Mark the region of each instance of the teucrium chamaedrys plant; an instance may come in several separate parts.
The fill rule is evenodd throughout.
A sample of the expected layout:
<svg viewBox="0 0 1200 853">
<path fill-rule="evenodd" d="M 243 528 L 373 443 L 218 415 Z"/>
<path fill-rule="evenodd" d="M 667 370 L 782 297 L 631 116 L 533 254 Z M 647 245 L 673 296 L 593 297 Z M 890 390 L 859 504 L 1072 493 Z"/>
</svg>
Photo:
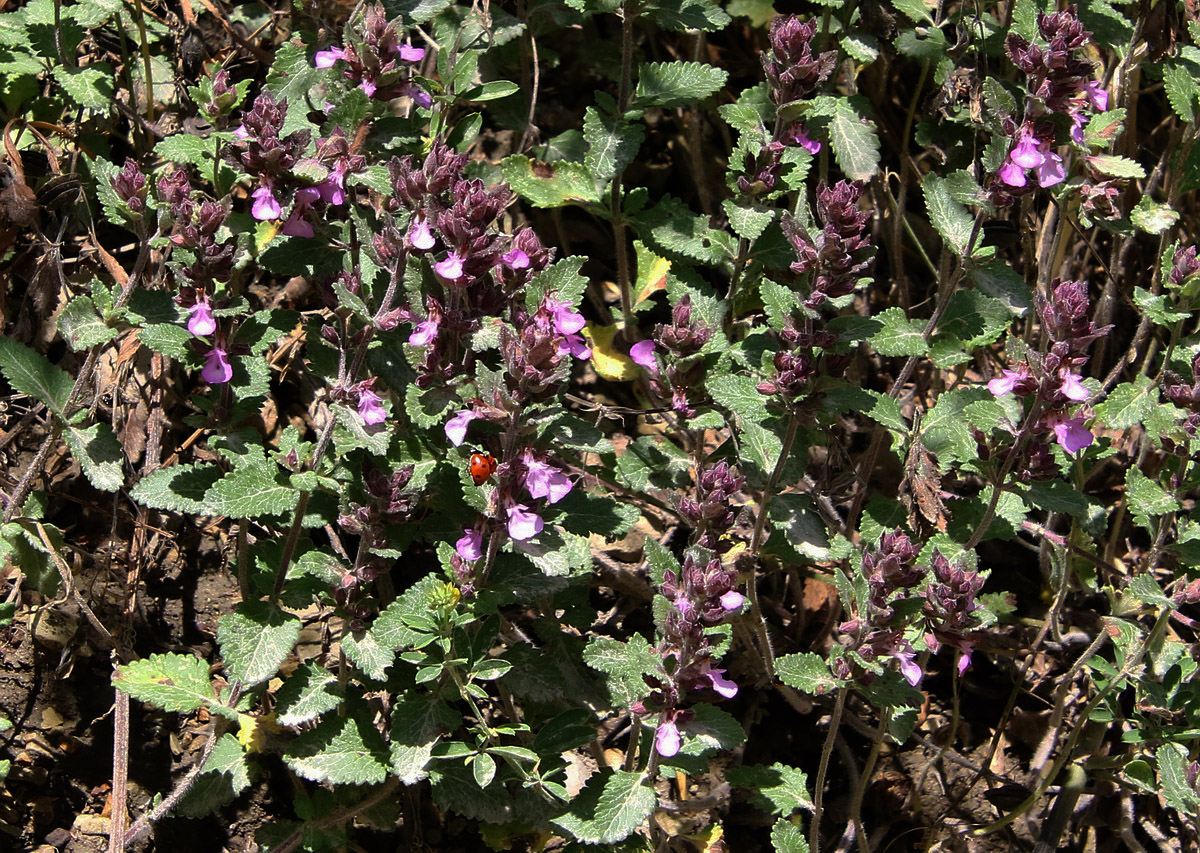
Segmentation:
<svg viewBox="0 0 1200 853">
<path fill-rule="evenodd" d="M 1023 0 L 1008 7 L 821 5 L 815 15 L 775 15 L 758 3 L 571 1 L 564 5 L 373 4 L 280 39 L 264 81 L 213 65 L 186 92 L 210 128 L 155 136 L 154 103 L 128 145 L 86 150 L 97 216 L 136 239 L 136 260 L 123 266 L 89 227 L 77 231 L 100 259 L 57 316 L 78 377 L 14 337 L 0 338 L 0 368 L 12 389 L 45 405 L 48 433 L 7 496 L 0 551 L 43 596 L 57 592 L 66 538 L 36 480 L 61 438 L 90 483 L 172 523 L 201 518 L 225 532 L 240 602 L 217 622 L 215 662 L 118 646 L 117 689 L 161 710 L 210 718 L 201 761 L 116 841 L 119 850 L 168 813 L 199 817 L 251 791 L 260 773 L 292 775 L 296 810 L 258 829 L 263 850 L 345 850 L 368 822 L 417 845 L 428 805 L 469 818 L 494 848 L 660 850 L 686 834 L 735 849 L 768 843 L 768 830 L 738 832 L 749 809 L 770 814 L 769 844 L 789 853 L 839 842 L 866 851 L 891 816 L 866 798 L 886 744 L 969 769 L 974 779 L 948 782 L 947 812 L 920 824 L 931 844 L 976 784 L 1019 783 L 1030 796 L 1007 815 L 971 814 L 972 830 L 1058 847 L 1094 774 L 1129 816 L 1120 833 L 1137 843 L 1134 816 L 1157 796 L 1180 816 L 1169 840 L 1185 846 L 1198 808 L 1194 689 L 1200 530 L 1193 519 L 1200 408 L 1199 270 L 1191 222 L 1200 175 L 1197 26 L 1179 30 L 1157 66 L 1143 61 L 1147 18 L 1129 19 L 1105 0 L 1056 8 Z M 112 65 L 67 60 L 86 32 L 137 31 L 137 15 L 36 2 L 0 17 L 7 110 L 26 113 L 24 147 L 72 110 L 99 122 L 117 92 Z M 103 402 L 96 365 L 145 350 L 160 382 L 188 400 L 167 448 L 160 428 L 139 447 Z M 1025 692 L 1052 710 L 1033 756 L 1002 778 L 993 757 Z M 1012 683 L 1001 712 L 965 727 L 964 697 L 977 674 Z M 830 770 L 849 722 L 869 736 L 846 777 Z M 1162 120 L 1154 132 L 1125 121 L 1135 107 Z M 659 180 L 666 159 L 685 161 L 685 179 Z M 589 83 L 568 95 L 548 72 Z M 826 815 L 826 788 L 849 793 Z M 1018 542 L 1024 563 L 995 546 Z M 1036 837 L 1016 817 L 1040 816 Z"/>
</svg>

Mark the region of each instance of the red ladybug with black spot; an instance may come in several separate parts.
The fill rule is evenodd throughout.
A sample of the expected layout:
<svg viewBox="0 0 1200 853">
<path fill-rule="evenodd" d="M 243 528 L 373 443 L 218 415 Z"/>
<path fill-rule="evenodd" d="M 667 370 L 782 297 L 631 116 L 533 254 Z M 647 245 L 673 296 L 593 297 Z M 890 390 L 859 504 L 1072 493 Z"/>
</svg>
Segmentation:
<svg viewBox="0 0 1200 853">
<path fill-rule="evenodd" d="M 469 463 L 469 471 L 473 480 L 476 485 L 481 485 L 489 479 L 495 471 L 498 463 L 492 454 L 481 451 L 472 454 Z"/>
</svg>

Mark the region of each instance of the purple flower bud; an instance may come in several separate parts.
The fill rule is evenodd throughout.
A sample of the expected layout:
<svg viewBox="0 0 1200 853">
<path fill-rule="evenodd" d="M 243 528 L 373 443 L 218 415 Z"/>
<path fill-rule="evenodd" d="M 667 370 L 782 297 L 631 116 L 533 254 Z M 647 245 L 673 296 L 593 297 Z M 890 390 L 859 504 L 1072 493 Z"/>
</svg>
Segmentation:
<svg viewBox="0 0 1200 853">
<path fill-rule="evenodd" d="M 915 661 L 915 652 L 911 649 L 895 652 L 892 657 L 898 662 L 900 671 L 902 675 L 909 684 L 915 687 L 924 675 L 920 667 Z"/>
<path fill-rule="evenodd" d="M 461 410 L 445 424 L 445 432 L 448 438 L 454 446 L 461 446 L 465 440 L 469 423 L 478 417 L 473 410 Z"/>
<path fill-rule="evenodd" d="M 525 504 L 517 504 L 508 507 L 508 521 L 507 526 L 510 537 L 515 540 L 522 541 L 530 539 L 540 534 L 544 528 L 544 523 L 540 516 L 529 510 Z"/>
<path fill-rule="evenodd" d="M 226 352 L 223 348 L 214 346 L 207 355 L 205 365 L 201 372 L 201 377 L 207 382 L 213 385 L 227 383 L 232 379 L 233 371 Z"/>
<path fill-rule="evenodd" d="M 464 528 L 463 535 L 455 544 L 456 551 L 463 560 L 472 561 L 478 560 L 483 556 L 482 545 L 482 531 L 475 528 Z"/>
</svg>

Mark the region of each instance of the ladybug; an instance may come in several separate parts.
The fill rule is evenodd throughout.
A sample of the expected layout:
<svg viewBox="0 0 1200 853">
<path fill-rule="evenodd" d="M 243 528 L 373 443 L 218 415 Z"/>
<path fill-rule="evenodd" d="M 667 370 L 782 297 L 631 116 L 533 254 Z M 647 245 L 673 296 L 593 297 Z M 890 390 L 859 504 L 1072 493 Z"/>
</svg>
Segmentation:
<svg viewBox="0 0 1200 853">
<path fill-rule="evenodd" d="M 469 463 L 469 470 L 475 485 L 481 485 L 495 472 L 498 462 L 491 453 L 477 452 L 471 455 Z"/>
</svg>

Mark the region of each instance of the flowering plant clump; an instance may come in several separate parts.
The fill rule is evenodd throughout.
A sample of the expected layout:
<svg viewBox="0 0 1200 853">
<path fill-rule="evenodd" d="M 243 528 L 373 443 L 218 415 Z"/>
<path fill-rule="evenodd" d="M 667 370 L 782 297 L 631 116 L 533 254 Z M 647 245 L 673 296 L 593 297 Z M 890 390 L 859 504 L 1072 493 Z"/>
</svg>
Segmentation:
<svg viewBox="0 0 1200 853">
<path fill-rule="evenodd" d="M 0 79 L 6 121 L 0 165 L 0 511 L 0 624 L 11 672 L 56 673 L 0 691 L 3 827 L 21 849 L 62 848 L 102 834 L 109 851 L 213 846 L 278 853 L 342 850 L 782 851 L 929 848 L 1200 850 L 1200 761 L 1195 753 L 1200 615 L 1200 269 L 1195 230 L 1200 173 L 1200 28 L 1173 4 L 847 4 L 788 15 L 756 3 L 411 3 L 157 6 L 31 1 L 0 13 Z"/>
</svg>

